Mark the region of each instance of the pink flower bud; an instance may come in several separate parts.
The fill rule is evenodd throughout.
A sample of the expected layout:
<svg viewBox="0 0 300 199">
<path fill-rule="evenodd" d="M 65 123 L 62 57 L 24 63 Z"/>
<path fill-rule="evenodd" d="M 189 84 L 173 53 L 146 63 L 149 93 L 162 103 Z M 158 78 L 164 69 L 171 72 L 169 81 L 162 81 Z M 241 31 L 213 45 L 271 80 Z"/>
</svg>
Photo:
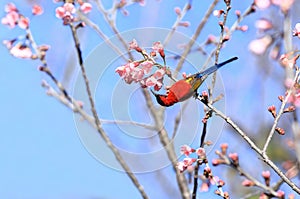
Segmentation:
<svg viewBox="0 0 300 199">
<path fill-rule="evenodd" d="M 174 10 L 177 15 L 181 15 L 181 9 L 179 7 L 175 7 Z"/>
<path fill-rule="evenodd" d="M 276 127 L 276 129 L 275 129 L 277 133 L 281 134 L 279 135 L 284 135 L 285 133 L 284 129 L 280 128 L 281 127 Z"/>
<path fill-rule="evenodd" d="M 248 187 L 256 185 L 255 184 L 253 181 L 246 179 L 242 182 L 242 185 Z"/>
<path fill-rule="evenodd" d="M 32 10 L 32 14 L 35 15 L 41 15 L 43 12 L 43 8 L 40 6 L 36 4 L 34 6 L 33 4 Z"/>
</svg>

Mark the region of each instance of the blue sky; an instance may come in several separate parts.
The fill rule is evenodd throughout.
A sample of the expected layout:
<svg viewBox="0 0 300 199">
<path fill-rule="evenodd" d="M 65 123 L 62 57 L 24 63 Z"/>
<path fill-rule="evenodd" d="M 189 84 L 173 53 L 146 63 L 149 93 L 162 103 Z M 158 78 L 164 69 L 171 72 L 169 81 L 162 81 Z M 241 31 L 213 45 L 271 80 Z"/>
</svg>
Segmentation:
<svg viewBox="0 0 300 199">
<path fill-rule="evenodd" d="M 2 95 L 0 102 L 2 115 L 0 121 L 1 128 L 0 149 L 1 162 L 0 167 L 0 197 L 8 199 L 35 199 L 40 198 L 71 199 L 87 199 L 140 198 L 139 194 L 125 174 L 100 162 L 101 156 L 110 159 L 111 155 L 105 150 L 96 155 L 92 146 L 87 146 L 82 135 L 82 131 L 93 131 L 83 122 L 74 122 L 74 115 L 70 110 L 53 98 L 46 95 L 45 89 L 40 86 L 43 78 L 50 82 L 49 78 L 37 70 L 40 63 L 36 61 L 16 59 L 10 55 L 4 45 L 0 45 L 1 68 L 0 79 L 0 88 Z M 245 119 L 251 121 L 255 116 L 251 112 L 252 108 L 257 107 L 259 103 L 252 99 L 262 93 L 266 95 L 263 103 L 265 107 L 274 102 L 282 87 L 270 79 L 264 79 L 264 75 L 256 75 L 259 71 L 256 60 L 247 49 L 247 44 L 255 37 L 256 31 L 253 26 L 254 21 L 259 14 L 247 18 L 243 23 L 249 25 L 249 31 L 245 33 L 235 32 L 232 41 L 228 42 L 225 49 L 221 52 L 220 61 L 238 55 L 240 60 L 221 70 L 226 95 L 226 112 L 239 120 Z M 76 70 L 72 66 L 76 61 L 71 34 L 69 28 L 62 26 L 61 20 L 56 18 L 54 13 L 55 8 L 61 4 L 55 4 L 50 1 L 40 3 L 45 8 L 45 12 L 42 16 L 31 18 L 32 33 L 39 44 L 47 44 L 51 46 L 47 56 L 49 66 L 58 79 L 63 82 L 70 92 L 77 81 Z M 118 14 L 117 26 L 121 32 L 137 28 L 149 27 L 170 28 L 174 21 L 175 17 L 173 10 L 175 6 L 183 6 L 185 1 L 149 1 L 145 8 L 134 5 L 127 8 L 130 13 L 128 17 Z M 102 66 L 105 58 L 99 57 L 94 67 L 106 67 L 102 78 L 97 78 L 95 96 L 100 115 L 105 119 L 122 119 L 124 115 L 118 111 L 114 112 L 109 108 L 122 101 L 111 102 L 111 96 L 116 95 L 110 88 L 109 84 L 126 86 L 136 89 L 133 85 L 125 85 L 113 71 L 122 62 L 116 58 L 106 65 Z M 175 181 L 175 176 L 167 174 L 172 172 L 170 167 L 165 167 L 158 171 L 141 173 L 136 175 L 151 198 L 179 198 Z M 140 128 L 134 130 L 123 127 L 104 125 L 105 129 L 119 148 L 137 153 L 148 141 L 124 141 L 119 132 L 126 131 L 133 131 L 135 136 L 139 136 Z M 93 54 L 103 41 L 89 28 L 80 31 L 84 59 L 90 59 Z M 190 29 L 180 27 L 178 31 L 190 37 L 206 8 L 197 1 L 193 2 L 193 9 L 200 11 L 191 10 L 184 20 L 189 20 L 192 25 Z M 139 90 L 132 97 L 133 103 L 128 105 L 134 110 L 127 117 L 143 122 L 149 122 L 150 118 L 142 112 L 143 102 L 138 102 Z M 218 34 L 220 28 L 216 25 L 219 20 L 211 17 L 201 36 L 202 42 L 210 34 Z M 232 135 L 228 129 L 224 127 L 224 132 L 221 137 L 221 141 L 217 141 L 216 148 L 220 142 L 234 140 L 231 146 L 236 150 L 240 150 L 239 141 Z M 0 26 L 0 40 L 14 38 L 23 31 Z M 90 16 L 94 19 L 98 19 L 98 23 L 105 34 L 112 38 L 113 33 L 95 9 Z M 24 1 L 13 1 L 22 13 L 29 14 L 31 9 L 30 5 Z M 244 10 L 252 1 L 236 2 L 232 1 L 233 10 L 237 9 Z M 190 121 L 198 120 L 200 116 L 196 114 L 185 114 L 186 125 L 191 125 Z M 169 111 L 171 116 L 165 120 L 173 122 L 172 113 L 178 111 L 178 106 Z M 4 5 L 10 1 L 5 0 L 0 2 L 0 9 L 4 10 Z M 228 20 L 229 25 L 234 22 L 235 17 L 233 13 Z M 272 92 L 267 89 L 270 84 L 277 92 Z M 253 123 L 249 122 L 244 127 L 249 130 Z M 258 118 L 269 121 L 264 114 Z M 190 129 L 182 125 L 182 132 Z M 82 130 L 78 130 L 76 125 L 83 125 Z M 110 83 L 102 87 L 101 81 Z M 96 150 L 104 149 L 100 147 L 96 142 Z M 167 123 L 166 127 L 172 129 L 172 124 Z M 258 87 L 263 82 L 267 87 Z M 249 157 L 257 158 L 250 152 Z M 99 72 L 100 69 L 92 69 Z M 158 151 L 160 146 L 156 145 Z M 140 160 L 145 162 L 150 160 Z M 242 114 L 243 118 L 238 117 Z"/>
</svg>

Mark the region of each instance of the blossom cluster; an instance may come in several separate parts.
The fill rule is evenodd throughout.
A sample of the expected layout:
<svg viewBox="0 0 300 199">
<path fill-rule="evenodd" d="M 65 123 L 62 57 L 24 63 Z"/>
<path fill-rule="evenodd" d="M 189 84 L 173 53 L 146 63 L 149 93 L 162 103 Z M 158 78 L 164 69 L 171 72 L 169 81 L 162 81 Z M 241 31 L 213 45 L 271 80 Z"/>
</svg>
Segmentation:
<svg viewBox="0 0 300 199">
<path fill-rule="evenodd" d="M 262 55 L 266 53 L 270 49 L 269 56 L 274 59 L 278 59 L 279 57 L 280 50 L 282 46 L 282 35 L 278 35 L 278 31 L 279 32 L 283 31 L 278 29 L 281 28 L 273 24 L 272 20 L 264 18 L 260 18 L 262 19 L 257 20 L 255 24 L 259 34 L 258 38 L 250 42 L 249 46 L 249 50 L 256 55 Z M 294 3 L 294 0 L 254 0 L 254 6 L 259 9 L 264 10 L 271 7 L 273 4 L 273 7 L 278 7 L 282 13 L 286 14 L 292 7 Z M 300 25 L 298 22 L 291 34 L 300 38 Z"/>
<path fill-rule="evenodd" d="M 76 11 L 75 5 L 73 3 L 67 2 L 61 6 L 56 8 L 55 12 L 57 18 L 61 18 L 63 20 L 63 24 L 66 25 L 77 20 L 75 16 L 74 15 Z M 82 13 L 86 14 L 90 12 L 92 8 L 92 6 L 91 4 L 87 2 L 83 2 L 82 0 L 77 0 L 77 2 L 79 5 L 79 9 Z M 57 0 L 56 2 L 58 2 Z"/>
<path fill-rule="evenodd" d="M 14 28 L 17 24 L 20 28 L 24 29 L 27 29 L 29 26 L 30 21 L 29 18 L 26 17 L 21 14 L 20 13 L 16 6 L 12 3 L 8 3 L 5 7 L 6 16 L 1 19 L 1 23 L 10 27 L 10 28 Z M 34 5 L 32 8 L 32 14 L 35 15 L 39 15 L 43 13 L 43 9 L 38 5 Z"/>
<path fill-rule="evenodd" d="M 116 68 L 115 72 L 117 73 L 124 79 L 126 83 L 130 84 L 133 82 L 140 83 L 144 87 L 154 87 L 154 90 L 158 91 L 162 88 L 164 75 L 168 73 L 166 66 L 162 66 L 156 62 L 153 58 L 155 57 L 157 53 L 165 60 L 165 55 L 163 47 L 160 42 L 155 42 L 152 47 L 152 50 L 148 56 L 146 51 L 139 46 L 136 40 L 129 43 L 129 50 L 134 50 L 142 54 L 145 59 L 138 61 L 132 61 L 120 66 Z M 150 74 L 154 67 L 155 66 L 159 67 L 151 74 Z"/>
<path fill-rule="evenodd" d="M 265 9 L 271 6 L 272 5 L 279 6 L 282 12 L 284 13 L 288 12 L 288 11 L 292 6 L 294 2 L 294 0 L 255 0 L 254 3 L 259 9 Z"/>
<path fill-rule="evenodd" d="M 177 167 L 181 173 L 190 167 L 192 167 L 193 163 L 197 161 L 197 158 L 193 158 L 189 156 L 194 153 L 198 156 L 200 162 L 201 161 L 205 161 L 206 159 L 206 154 L 204 148 L 202 148 L 194 149 L 187 145 L 183 145 L 180 150 L 181 154 L 185 155 L 185 159 L 184 157 L 183 161 L 179 161 L 177 164 Z"/>
<path fill-rule="evenodd" d="M 300 106 L 300 85 L 299 78 L 295 83 L 293 79 L 287 78 L 285 81 L 285 86 L 288 88 L 292 89 L 292 92 L 290 96 L 287 101 L 289 103 L 290 103 L 299 108 Z M 285 54 L 281 55 L 280 60 L 280 62 L 283 67 L 287 67 L 291 69 L 297 68 L 296 63 L 296 62 L 300 56 L 300 55 L 291 56 L 289 52 L 288 54 Z"/>
<path fill-rule="evenodd" d="M 28 35 L 22 35 L 18 37 L 10 40 L 4 40 L 3 43 L 13 56 L 20 58 L 30 58 L 34 59 L 38 57 L 32 53 L 29 37 Z M 12 3 L 8 3 L 5 7 L 5 11 L 6 15 L 1 19 L 1 24 L 6 25 L 10 28 L 14 28 L 17 26 L 21 28 L 26 30 L 29 29 L 30 20 L 26 17 L 20 13 L 16 6 Z M 34 4 L 32 8 L 32 14 L 35 15 L 39 15 L 43 13 L 43 8 L 38 5 Z M 42 47 L 46 52 L 46 46 Z"/>
</svg>

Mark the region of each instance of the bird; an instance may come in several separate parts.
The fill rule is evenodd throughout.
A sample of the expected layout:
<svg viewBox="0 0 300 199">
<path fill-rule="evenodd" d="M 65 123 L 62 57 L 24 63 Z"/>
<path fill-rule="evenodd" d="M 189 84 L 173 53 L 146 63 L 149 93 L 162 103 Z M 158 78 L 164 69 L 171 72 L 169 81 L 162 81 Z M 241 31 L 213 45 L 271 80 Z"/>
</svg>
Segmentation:
<svg viewBox="0 0 300 199">
<path fill-rule="evenodd" d="M 229 63 L 238 59 L 238 57 L 233 57 L 221 63 L 217 64 L 214 65 L 203 71 L 201 71 L 176 82 L 169 88 L 167 94 L 159 94 L 155 93 L 152 89 L 151 91 L 155 97 L 157 102 L 162 106 L 167 107 L 171 106 L 178 102 L 181 102 L 193 96 L 193 95 L 197 97 L 198 95 L 197 90 L 209 75 L 217 70 L 223 66 Z"/>
</svg>

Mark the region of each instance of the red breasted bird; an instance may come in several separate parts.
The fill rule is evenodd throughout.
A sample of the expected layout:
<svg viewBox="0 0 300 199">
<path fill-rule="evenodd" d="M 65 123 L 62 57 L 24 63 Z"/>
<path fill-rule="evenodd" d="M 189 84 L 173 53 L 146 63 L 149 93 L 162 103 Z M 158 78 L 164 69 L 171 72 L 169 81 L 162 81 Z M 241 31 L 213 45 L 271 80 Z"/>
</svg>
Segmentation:
<svg viewBox="0 0 300 199">
<path fill-rule="evenodd" d="M 223 62 L 210 67 L 207 69 L 187 77 L 184 79 L 180 80 L 175 83 L 168 89 L 168 93 L 165 95 L 155 93 L 151 90 L 152 92 L 155 96 L 158 103 L 162 106 L 167 106 L 165 107 L 171 106 L 176 103 L 179 102 L 183 101 L 189 98 L 194 95 L 198 96 L 197 91 L 197 90 L 204 81 L 208 76 L 209 75 L 217 70 L 223 66 L 233 61 L 238 59 L 237 57 L 233 57 L 233 58 L 227 60 Z"/>
</svg>

